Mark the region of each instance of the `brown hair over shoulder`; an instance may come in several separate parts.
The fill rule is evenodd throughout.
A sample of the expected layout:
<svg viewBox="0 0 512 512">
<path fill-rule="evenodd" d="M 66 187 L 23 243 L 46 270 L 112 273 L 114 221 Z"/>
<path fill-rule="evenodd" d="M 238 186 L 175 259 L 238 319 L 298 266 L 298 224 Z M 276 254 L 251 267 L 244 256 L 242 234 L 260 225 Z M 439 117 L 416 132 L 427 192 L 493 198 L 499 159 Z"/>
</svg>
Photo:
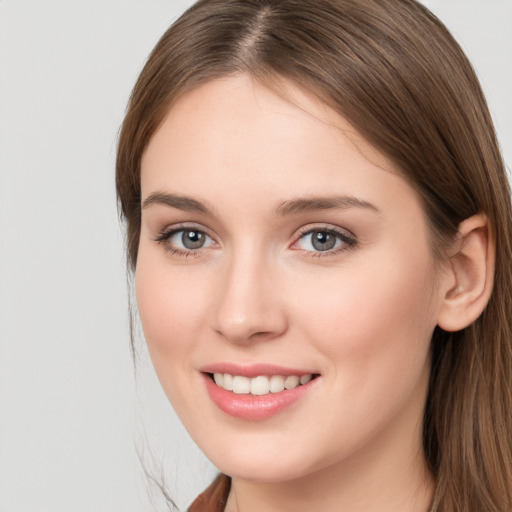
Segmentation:
<svg viewBox="0 0 512 512">
<path fill-rule="evenodd" d="M 162 37 L 151 54 L 133 90 L 118 144 L 116 183 L 120 207 L 127 226 L 128 261 L 131 271 L 136 268 L 140 228 L 140 164 L 146 146 L 174 103 L 185 92 L 214 79 L 245 71 L 275 90 L 283 77 L 309 90 L 348 120 L 369 142 L 388 157 L 420 195 L 431 228 L 433 249 L 440 258 L 463 220 L 477 213 L 486 214 L 496 246 L 496 267 L 494 287 L 489 304 L 477 321 L 462 331 L 451 333 L 437 328 L 433 336 L 431 380 L 424 421 L 424 448 L 437 482 L 431 512 L 504 512 L 512 509 L 512 215 L 509 186 L 489 112 L 475 73 L 460 47 L 440 21 L 415 0 L 199 0 Z"/>
</svg>

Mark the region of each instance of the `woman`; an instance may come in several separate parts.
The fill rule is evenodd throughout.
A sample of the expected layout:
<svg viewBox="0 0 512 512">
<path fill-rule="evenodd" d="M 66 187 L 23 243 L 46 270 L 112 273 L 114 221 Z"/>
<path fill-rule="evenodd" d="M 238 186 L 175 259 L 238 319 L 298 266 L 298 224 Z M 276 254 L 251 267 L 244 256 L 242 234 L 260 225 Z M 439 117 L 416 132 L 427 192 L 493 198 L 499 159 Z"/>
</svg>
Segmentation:
<svg viewBox="0 0 512 512">
<path fill-rule="evenodd" d="M 128 263 L 135 274 L 138 306 L 150 354 L 164 390 L 194 440 L 224 475 L 189 510 L 456 511 L 512 511 L 511 277 L 510 266 L 512 231 L 509 189 L 488 110 L 473 70 L 451 35 L 431 13 L 413 0 L 317 0 L 200 0 L 170 28 L 155 47 L 133 91 L 120 136 L 117 165 L 117 191 L 127 227 Z"/>
</svg>

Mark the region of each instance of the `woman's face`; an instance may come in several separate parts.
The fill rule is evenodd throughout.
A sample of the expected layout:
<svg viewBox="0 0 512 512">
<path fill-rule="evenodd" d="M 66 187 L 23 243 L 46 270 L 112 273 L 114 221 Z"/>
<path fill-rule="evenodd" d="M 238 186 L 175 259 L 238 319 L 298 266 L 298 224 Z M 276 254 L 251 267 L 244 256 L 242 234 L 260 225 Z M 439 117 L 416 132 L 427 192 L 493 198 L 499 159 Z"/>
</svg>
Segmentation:
<svg viewBox="0 0 512 512">
<path fill-rule="evenodd" d="M 382 155 L 368 145 L 346 121 L 309 94 L 285 82 L 288 101 L 243 74 L 206 84 L 180 98 L 151 140 L 142 160 L 142 225 L 136 275 L 137 301 L 148 347 L 162 386 L 192 437 L 215 465 L 228 474 L 252 480 L 279 481 L 293 479 L 327 469 L 363 468 L 377 457 L 392 467 L 421 453 L 421 425 L 429 374 L 429 343 L 444 296 L 442 271 L 432 254 L 426 220 L 416 193 Z"/>
</svg>

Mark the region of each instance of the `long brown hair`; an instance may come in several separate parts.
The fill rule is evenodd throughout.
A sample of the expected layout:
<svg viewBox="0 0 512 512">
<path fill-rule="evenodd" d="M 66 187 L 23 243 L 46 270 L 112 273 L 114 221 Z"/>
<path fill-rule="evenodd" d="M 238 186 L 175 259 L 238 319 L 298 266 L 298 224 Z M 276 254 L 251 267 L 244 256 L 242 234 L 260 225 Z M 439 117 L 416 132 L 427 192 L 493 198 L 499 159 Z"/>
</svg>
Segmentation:
<svg viewBox="0 0 512 512">
<path fill-rule="evenodd" d="M 140 231 L 140 165 L 143 151 L 174 102 L 185 92 L 215 78 L 245 71 L 272 88 L 282 77 L 308 89 L 351 122 L 369 142 L 390 158 L 421 196 L 432 233 L 433 249 L 440 258 L 446 243 L 456 235 L 460 222 L 477 213 L 486 213 L 496 245 L 496 266 L 494 288 L 489 304 L 478 320 L 464 330 L 452 334 L 436 328 L 432 342 L 432 369 L 424 422 L 424 444 L 426 456 L 437 481 L 431 512 L 503 512 L 512 510 L 512 278 L 511 274 L 512 222 L 509 186 L 486 102 L 472 67 L 453 37 L 435 16 L 414 0 L 199 0 L 163 36 L 151 54 L 133 90 L 118 144 L 116 185 L 120 207 L 127 226 L 127 251 L 130 270 L 135 270 Z"/>
</svg>

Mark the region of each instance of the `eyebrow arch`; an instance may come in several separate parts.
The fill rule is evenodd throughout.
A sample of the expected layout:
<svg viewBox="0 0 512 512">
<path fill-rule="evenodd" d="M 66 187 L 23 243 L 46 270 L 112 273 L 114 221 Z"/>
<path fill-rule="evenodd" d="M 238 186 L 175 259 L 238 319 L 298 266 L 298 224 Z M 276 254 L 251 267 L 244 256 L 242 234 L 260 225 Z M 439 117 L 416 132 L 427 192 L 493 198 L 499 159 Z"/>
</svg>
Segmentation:
<svg viewBox="0 0 512 512">
<path fill-rule="evenodd" d="M 367 209 L 371 210 L 377 213 L 381 213 L 379 209 L 373 204 L 353 196 L 336 196 L 318 197 L 314 197 L 298 198 L 284 201 L 277 206 L 276 213 L 280 215 L 287 215 L 308 212 L 318 210 L 345 209 L 353 207 Z"/>
<path fill-rule="evenodd" d="M 169 193 L 157 192 L 149 195 L 142 203 L 142 209 L 146 209 L 155 204 L 167 206 L 190 212 L 195 212 L 210 215 L 211 211 L 206 205 L 195 199 L 185 196 L 183 196 Z"/>
</svg>

